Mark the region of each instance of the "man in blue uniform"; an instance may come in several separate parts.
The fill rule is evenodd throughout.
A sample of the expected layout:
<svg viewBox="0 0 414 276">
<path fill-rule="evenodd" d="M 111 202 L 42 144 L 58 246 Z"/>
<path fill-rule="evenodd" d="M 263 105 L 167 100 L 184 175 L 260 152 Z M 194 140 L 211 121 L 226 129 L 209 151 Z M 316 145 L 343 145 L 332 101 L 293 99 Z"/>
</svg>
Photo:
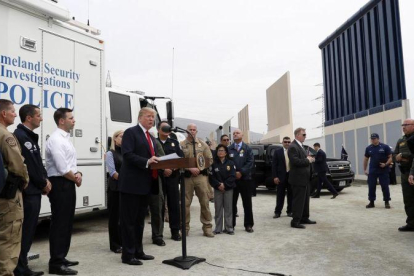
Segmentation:
<svg viewBox="0 0 414 276">
<path fill-rule="evenodd" d="M 35 233 L 41 206 L 41 200 L 42 194 L 48 194 L 51 189 L 51 184 L 47 177 L 47 173 L 42 163 L 41 150 L 38 144 L 39 136 L 33 131 L 39 127 L 43 119 L 41 115 L 40 108 L 34 105 L 27 104 L 21 107 L 19 111 L 19 115 L 22 123 L 18 125 L 14 133 L 21 147 L 24 159 L 29 175 L 29 183 L 28 188 L 23 191 L 24 222 L 23 220 L 21 250 L 17 266 L 13 274 L 17 276 L 24 275 L 38 276 L 45 274 L 42 272 L 33 272 L 28 266 L 28 262 L 27 255 L 30 250 Z"/>
<path fill-rule="evenodd" d="M 385 208 L 389 209 L 390 207 L 389 201 L 391 200 L 390 196 L 389 185 L 389 167 L 392 161 L 392 153 L 390 148 L 387 144 L 380 143 L 379 139 L 379 135 L 376 133 L 371 133 L 371 144 L 366 148 L 365 153 L 363 164 L 363 168 L 365 173 L 368 177 L 368 181 L 369 191 L 368 197 L 370 202 L 365 208 L 374 208 L 375 206 L 374 202 L 376 199 L 376 188 L 377 180 L 378 178 L 382 189 L 383 195 L 383 199 L 385 202 Z M 368 160 L 370 160 L 369 165 L 369 170 L 367 170 Z"/>
<path fill-rule="evenodd" d="M 233 192 L 233 227 L 237 226 L 236 225 L 237 203 L 239 195 L 240 194 L 243 203 L 244 213 L 244 224 L 245 230 L 249 233 L 254 233 L 253 227 L 254 223 L 252 205 L 252 190 L 251 171 L 254 165 L 254 156 L 252 151 L 250 147 L 242 141 L 243 137 L 243 132 L 239 129 L 235 129 L 233 135 L 234 143 L 228 147 L 229 153 L 229 157 L 233 159 L 236 167 L 236 186 Z"/>
</svg>

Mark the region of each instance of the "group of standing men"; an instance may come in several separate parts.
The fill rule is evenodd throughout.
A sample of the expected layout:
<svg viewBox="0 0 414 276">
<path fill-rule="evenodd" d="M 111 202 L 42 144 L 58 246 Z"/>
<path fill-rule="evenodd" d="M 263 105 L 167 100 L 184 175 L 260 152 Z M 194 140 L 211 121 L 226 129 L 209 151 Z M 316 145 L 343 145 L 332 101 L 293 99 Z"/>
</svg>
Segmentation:
<svg viewBox="0 0 414 276">
<path fill-rule="evenodd" d="M 77 265 L 78 261 L 70 261 L 66 259 L 70 246 L 76 199 L 75 186 L 80 186 L 82 182 L 82 173 L 77 171 L 76 158 L 76 152 L 70 140 L 70 131 L 74 128 L 75 121 L 71 109 L 61 108 L 57 109 L 54 116 L 57 128 L 48 139 L 46 145 L 46 170 L 43 165 L 41 155 L 41 150 L 38 144 L 39 136 L 33 131 L 40 126 L 43 119 L 39 107 L 32 105 L 25 105 L 20 108 L 19 113 L 21 121 L 12 135 L 6 128 L 13 125 L 16 115 L 14 104 L 10 100 L 0 99 L 0 149 L 5 171 L 4 178 L 0 179 L 0 275 L 33 276 L 39 276 L 45 274 L 41 272 L 34 272 L 28 266 L 27 255 L 30 249 L 36 228 L 40 211 L 42 194 L 48 196 L 50 201 L 52 214 L 49 240 L 50 248 L 49 273 L 63 275 L 76 275 L 77 271 L 67 267 Z"/>
<path fill-rule="evenodd" d="M 168 128 L 167 122 L 162 121 L 158 126 L 159 138 L 155 139 L 148 131 L 154 126 L 156 113 L 152 108 L 142 108 L 139 113 L 138 125 L 130 128 L 124 132 L 122 140 L 122 151 L 123 161 L 119 176 L 120 214 L 122 249 L 122 262 L 131 265 L 142 265 L 141 260 L 151 260 L 155 257 L 144 253 L 142 242 L 145 216 L 152 197 L 163 193 L 162 189 L 166 190 L 172 240 L 180 240 L 179 230 L 178 173 L 175 169 L 151 170 L 151 165 L 159 162 L 159 155 L 175 153 L 186 158 L 194 157 L 194 148 L 196 154 L 201 154 L 207 159 L 212 159 L 212 152 L 206 143 L 197 137 L 197 127 L 194 123 L 187 126 L 188 137 L 180 143 L 181 150 L 177 141 L 168 137 L 169 133 L 163 130 Z M 237 205 L 238 194 L 241 195 L 245 214 L 244 223 L 245 231 L 253 233 L 252 189 L 251 172 L 254 162 L 252 150 L 246 144 L 242 142 L 243 134 L 240 130 L 235 130 L 233 134 L 235 143 L 229 146 L 230 157 L 234 160 L 236 167 L 236 186 L 233 204 Z M 185 235 L 189 235 L 190 229 L 190 209 L 194 194 L 197 195 L 201 208 L 200 219 L 204 236 L 209 237 L 214 237 L 212 229 L 212 218 L 209 206 L 209 200 L 211 196 L 211 190 L 209 185 L 207 169 L 201 171 L 197 168 L 188 168 L 185 172 L 185 201 L 186 213 L 185 217 L 186 231 Z M 163 183 L 160 187 L 158 176 L 162 176 Z M 236 213 L 233 215 L 233 227 L 236 223 Z M 162 148 L 157 149 L 158 144 L 162 144 Z M 166 245 L 162 243 L 154 242 L 158 245 Z M 223 142 L 229 144 L 228 140 Z"/>
</svg>

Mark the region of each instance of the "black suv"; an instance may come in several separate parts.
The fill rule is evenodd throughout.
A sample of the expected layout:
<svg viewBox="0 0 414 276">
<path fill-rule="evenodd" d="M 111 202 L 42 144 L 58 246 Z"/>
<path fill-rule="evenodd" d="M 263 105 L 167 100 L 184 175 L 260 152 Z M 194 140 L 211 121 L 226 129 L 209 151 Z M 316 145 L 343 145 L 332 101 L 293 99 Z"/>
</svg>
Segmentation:
<svg viewBox="0 0 414 276">
<path fill-rule="evenodd" d="M 270 191 L 276 189 L 276 186 L 273 181 L 272 174 L 272 159 L 274 152 L 278 149 L 282 148 L 282 144 L 251 144 L 250 146 L 254 154 L 255 162 L 254 160 L 255 165 L 253 171 L 253 177 L 256 187 L 263 185 L 267 187 Z M 327 163 L 329 170 L 327 173 L 327 177 L 337 191 L 341 191 L 345 188 L 350 186 L 354 179 L 354 173 L 351 168 L 351 162 L 332 158 L 327 158 Z M 312 167 L 311 193 L 316 189 L 318 181 L 317 175 L 313 171 L 313 164 Z M 312 148 L 305 145 L 304 148 L 308 151 L 311 156 L 316 156 L 316 151 Z M 327 188 L 323 186 L 323 188 Z"/>
</svg>

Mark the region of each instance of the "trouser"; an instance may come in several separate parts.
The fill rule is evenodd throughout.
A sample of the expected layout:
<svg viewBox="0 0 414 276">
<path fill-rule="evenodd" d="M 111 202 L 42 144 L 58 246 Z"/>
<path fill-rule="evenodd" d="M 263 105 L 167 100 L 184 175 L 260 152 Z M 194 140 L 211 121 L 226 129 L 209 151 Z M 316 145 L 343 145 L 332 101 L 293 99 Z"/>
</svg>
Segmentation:
<svg viewBox="0 0 414 276">
<path fill-rule="evenodd" d="M 173 234 L 178 234 L 180 229 L 180 211 L 179 196 L 180 198 L 179 189 L 179 181 L 180 177 L 178 176 L 173 178 L 166 177 L 164 178 L 166 183 L 165 187 L 166 191 L 167 202 L 169 219 L 169 223 L 172 235 Z"/>
<path fill-rule="evenodd" d="M 199 176 L 193 177 L 185 178 L 185 192 L 186 198 L 185 202 L 186 212 L 186 227 L 187 233 L 190 229 L 190 218 L 191 220 L 190 207 L 193 199 L 194 191 L 199 200 L 201 210 L 200 215 L 200 220 L 203 226 L 202 227 L 204 233 L 208 233 L 211 232 L 212 226 L 212 218 L 211 213 L 209 207 L 209 193 L 210 195 L 208 177 L 200 174 Z"/>
<path fill-rule="evenodd" d="M 122 247 L 121 237 L 120 218 L 120 196 L 118 191 L 108 190 L 108 205 L 109 215 L 108 224 L 109 240 L 110 250 L 115 251 Z"/>
<path fill-rule="evenodd" d="M 61 266 L 64 262 L 70 248 L 76 201 L 76 196 L 75 183 L 63 177 L 50 177 L 49 179 L 52 185 L 52 189 L 48 195 L 51 206 L 51 221 L 49 238 L 50 246 L 50 255 L 49 266 Z"/>
<path fill-rule="evenodd" d="M 21 250 L 17 266 L 15 270 L 15 274 L 19 275 L 23 274 L 30 269 L 28 269 L 28 262 L 27 255 L 30 250 L 35 233 L 38 221 L 41 205 L 41 194 L 36 194 L 30 195 L 25 193 L 23 196 L 24 216 L 24 220 L 23 222 L 22 233 Z"/>
<path fill-rule="evenodd" d="M 310 190 L 309 185 L 303 186 L 298 186 L 294 185 L 292 186 L 293 198 L 293 213 L 292 224 L 300 223 L 301 220 L 304 220 L 309 219 L 309 204 Z"/>
<path fill-rule="evenodd" d="M 239 195 L 240 193 L 242 200 L 244 212 L 244 227 L 253 227 L 254 223 L 252 205 L 252 191 L 251 187 L 252 181 L 250 180 L 236 180 L 236 187 L 234 188 L 233 195 L 233 227 L 237 226 L 236 225 L 237 203 Z"/>
<path fill-rule="evenodd" d="M 0 276 L 14 276 L 13 272 L 17 265 L 21 247 L 22 228 L 23 220 L 23 201 L 21 192 L 18 190 L 15 197 L 12 199 L 8 199 L 0 198 Z"/>
<path fill-rule="evenodd" d="M 223 213 L 224 215 L 224 223 L 226 231 L 233 232 L 233 221 L 232 223 L 233 216 L 232 212 L 233 198 L 233 190 L 229 190 L 224 192 L 218 190 L 214 190 L 214 194 L 215 216 L 215 225 L 216 223 L 215 230 L 217 232 L 223 232 Z"/>
<path fill-rule="evenodd" d="M 325 185 L 330 192 L 334 195 L 338 193 L 331 183 L 329 181 L 326 176 L 326 172 L 318 172 L 318 184 L 316 194 L 319 195 L 322 187 L 322 184 L 326 184 Z"/>
<path fill-rule="evenodd" d="M 277 185 L 277 190 L 276 203 L 275 214 L 281 214 L 282 210 L 283 210 L 285 197 L 285 196 L 287 192 L 287 213 L 291 213 L 292 211 L 292 190 L 291 186 L 288 181 L 288 173 L 284 181 L 282 182 Z"/>
<path fill-rule="evenodd" d="M 122 236 L 121 237 L 123 250 L 122 251 L 122 260 L 127 261 L 131 260 L 131 259 L 144 254 L 142 242 L 144 228 L 145 222 L 145 218 L 149 203 L 150 199 L 150 195 L 139 195 L 124 193 L 120 192 L 120 207 L 121 229 Z"/>
<path fill-rule="evenodd" d="M 158 178 L 159 180 L 158 185 L 159 183 L 159 193 L 156 195 L 151 195 L 150 198 L 150 204 L 149 202 L 150 207 L 151 217 L 152 239 L 155 240 L 163 239 L 164 222 L 165 206 L 165 202 L 164 197 L 161 180 L 162 179 Z"/>
<path fill-rule="evenodd" d="M 389 201 L 391 200 L 390 196 L 389 185 L 389 173 L 378 174 L 376 173 L 369 173 L 368 176 L 368 182 L 369 190 L 368 197 L 369 201 L 375 201 L 376 199 L 376 191 L 377 179 L 379 179 L 379 183 L 380 183 L 383 195 L 383 200 L 385 201 Z"/>
<path fill-rule="evenodd" d="M 409 171 L 406 172 L 408 173 L 401 173 L 401 185 L 402 189 L 404 206 L 407 217 L 406 221 L 407 225 L 414 228 L 414 186 L 409 184 L 408 179 L 409 175 Z"/>
</svg>

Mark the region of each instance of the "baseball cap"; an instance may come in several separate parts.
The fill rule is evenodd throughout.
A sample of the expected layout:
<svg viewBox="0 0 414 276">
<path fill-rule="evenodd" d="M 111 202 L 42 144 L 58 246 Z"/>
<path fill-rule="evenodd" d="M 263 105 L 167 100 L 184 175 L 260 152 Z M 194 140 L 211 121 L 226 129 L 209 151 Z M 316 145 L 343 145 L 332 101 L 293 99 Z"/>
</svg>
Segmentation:
<svg viewBox="0 0 414 276">
<path fill-rule="evenodd" d="M 376 133 L 372 133 L 370 138 L 373 139 L 377 138 L 378 139 L 379 139 L 379 135 Z"/>
</svg>

